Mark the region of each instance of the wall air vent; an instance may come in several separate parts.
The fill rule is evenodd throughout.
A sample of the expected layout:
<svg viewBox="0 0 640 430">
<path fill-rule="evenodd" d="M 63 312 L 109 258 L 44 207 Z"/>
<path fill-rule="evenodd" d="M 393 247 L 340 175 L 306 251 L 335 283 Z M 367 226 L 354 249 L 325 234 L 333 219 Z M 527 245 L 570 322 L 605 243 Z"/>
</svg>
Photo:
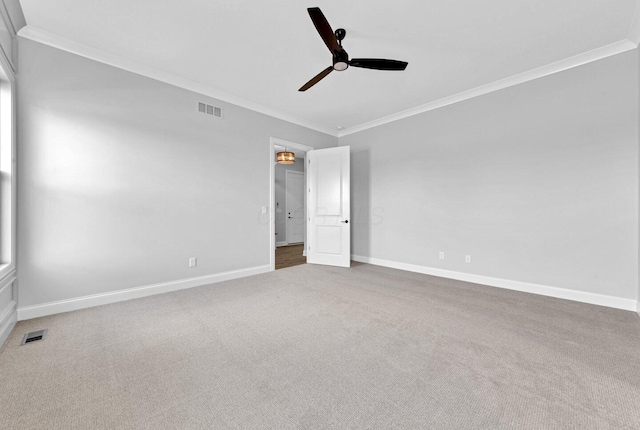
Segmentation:
<svg viewBox="0 0 640 430">
<path fill-rule="evenodd" d="M 199 102 L 198 105 L 198 112 L 207 114 L 219 118 L 223 118 L 223 109 L 220 107 L 214 106 Z"/>
<path fill-rule="evenodd" d="M 48 331 L 47 329 L 43 329 L 45 330 L 33 331 L 35 332 L 26 333 L 23 338 L 21 345 L 23 345 L 37 341 L 45 339 Z"/>
</svg>

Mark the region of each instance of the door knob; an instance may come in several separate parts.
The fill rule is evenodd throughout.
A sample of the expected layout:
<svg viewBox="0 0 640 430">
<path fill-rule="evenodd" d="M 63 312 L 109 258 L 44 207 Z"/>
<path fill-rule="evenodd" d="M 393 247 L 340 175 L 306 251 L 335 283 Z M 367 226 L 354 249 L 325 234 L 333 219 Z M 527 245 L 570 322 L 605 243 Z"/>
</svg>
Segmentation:
<svg viewBox="0 0 640 430">
<path fill-rule="evenodd" d="M 345 221 L 341 221 L 341 223 L 346 223 L 347 224 L 350 222 L 347 220 L 343 220 Z"/>
</svg>

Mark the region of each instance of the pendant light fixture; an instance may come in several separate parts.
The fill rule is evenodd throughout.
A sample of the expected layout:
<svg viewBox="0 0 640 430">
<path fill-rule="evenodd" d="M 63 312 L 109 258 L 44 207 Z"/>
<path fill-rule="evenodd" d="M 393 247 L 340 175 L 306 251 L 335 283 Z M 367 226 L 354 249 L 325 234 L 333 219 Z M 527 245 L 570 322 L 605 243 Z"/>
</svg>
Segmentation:
<svg viewBox="0 0 640 430">
<path fill-rule="evenodd" d="M 286 148 L 284 152 L 278 152 L 277 155 L 277 163 L 280 164 L 293 164 L 295 161 L 295 154 L 292 152 L 288 152 Z"/>
</svg>

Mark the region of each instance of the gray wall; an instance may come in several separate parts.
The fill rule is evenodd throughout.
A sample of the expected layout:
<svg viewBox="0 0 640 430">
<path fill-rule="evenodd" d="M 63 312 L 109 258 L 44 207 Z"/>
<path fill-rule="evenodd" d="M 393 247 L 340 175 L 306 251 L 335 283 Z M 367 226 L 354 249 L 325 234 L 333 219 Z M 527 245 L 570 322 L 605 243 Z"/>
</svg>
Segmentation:
<svg viewBox="0 0 640 430">
<path fill-rule="evenodd" d="M 270 259 L 268 215 L 261 215 L 261 206 L 269 206 L 270 136 L 321 148 L 337 145 L 337 138 L 323 134 L 68 53 L 20 38 L 18 188 L 20 307 L 30 305 L 269 264 Z M 198 100 L 224 107 L 224 121 L 197 112 Z M 188 257 L 198 257 L 198 268 L 188 268 Z"/>
<path fill-rule="evenodd" d="M 304 172 L 304 158 L 296 157 L 295 163 L 289 165 L 275 164 L 275 194 L 276 208 L 280 208 L 282 212 L 275 214 L 275 230 L 277 234 L 276 239 L 277 242 L 286 242 L 286 219 L 287 215 L 286 210 L 286 170 Z"/>
<path fill-rule="evenodd" d="M 19 223 L 20 306 L 25 306 L 156 283 L 269 264 L 269 227 L 259 207 L 268 205 L 269 136 L 319 147 L 335 146 L 338 139 L 32 42 L 19 38 Z M 636 299 L 640 288 L 638 281 L 638 54 L 637 50 L 340 139 L 340 145 L 352 145 L 353 253 L 388 260 Z M 223 122 L 194 112 L 199 100 L 225 107 Z M 189 270 L 186 259 L 196 256 L 199 266 Z M 463 263 L 464 254 L 472 254 L 472 264 Z M 445 261 L 437 259 L 440 250 L 447 252 Z"/>
<path fill-rule="evenodd" d="M 493 277 L 633 299 L 638 295 L 638 53 L 632 51 L 530 82 L 341 138 L 340 145 L 351 145 L 352 154 L 353 253 L 357 255 Z M 472 254 L 472 263 L 464 263 L 464 254 Z M 438 251 L 445 251 L 445 260 L 439 260 Z"/>
</svg>

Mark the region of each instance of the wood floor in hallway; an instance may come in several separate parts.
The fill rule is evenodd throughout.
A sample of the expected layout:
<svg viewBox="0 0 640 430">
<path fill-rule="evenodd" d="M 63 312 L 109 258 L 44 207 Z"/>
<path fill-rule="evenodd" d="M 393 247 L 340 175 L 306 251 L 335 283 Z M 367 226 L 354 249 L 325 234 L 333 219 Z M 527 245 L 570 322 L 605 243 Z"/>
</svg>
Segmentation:
<svg viewBox="0 0 640 430">
<path fill-rule="evenodd" d="M 298 245 L 294 245 L 279 247 L 276 248 L 275 261 L 275 269 L 277 270 L 283 268 L 290 267 L 306 263 L 306 257 L 302 255 L 304 244 L 300 244 Z"/>
</svg>

